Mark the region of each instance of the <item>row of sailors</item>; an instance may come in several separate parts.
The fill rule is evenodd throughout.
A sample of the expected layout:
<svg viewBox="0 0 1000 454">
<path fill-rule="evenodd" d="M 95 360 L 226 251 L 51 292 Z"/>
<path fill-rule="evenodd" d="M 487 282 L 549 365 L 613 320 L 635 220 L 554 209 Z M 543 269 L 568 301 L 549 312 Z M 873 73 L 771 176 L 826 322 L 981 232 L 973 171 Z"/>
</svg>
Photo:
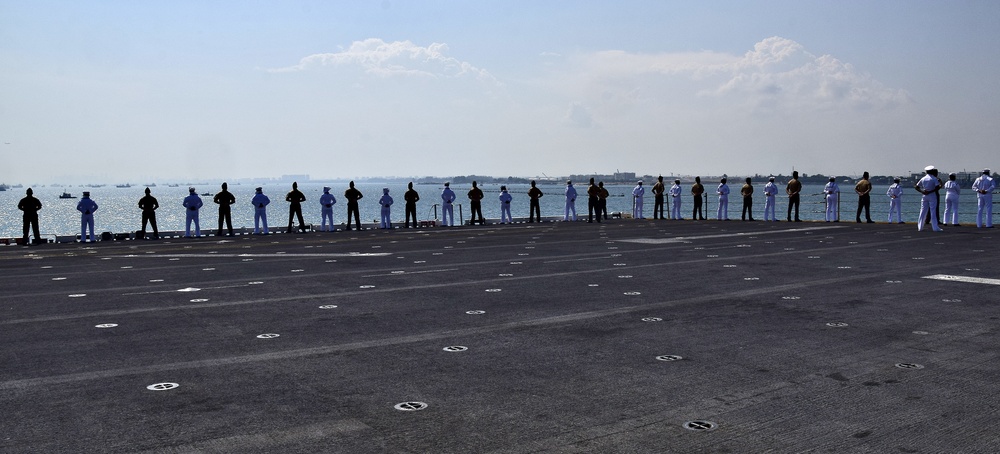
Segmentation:
<svg viewBox="0 0 1000 454">
<path fill-rule="evenodd" d="M 933 165 L 925 168 L 926 174 L 914 187 L 922 196 L 918 230 L 922 230 L 925 219 L 929 218 L 933 230 L 940 231 L 937 218 L 938 190 L 946 190 L 944 219 L 957 226 L 957 211 L 960 189 L 954 173 L 949 175 L 949 181 L 943 182 L 937 177 L 938 171 Z M 664 205 L 671 207 L 669 218 L 680 220 L 682 188 L 678 179 L 667 190 L 660 175 L 652 189 L 654 196 L 653 219 L 664 219 Z M 977 227 L 992 228 L 992 193 L 996 186 L 989 169 L 985 169 L 972 186 L 978 196 Z M 595 183 L 592 177 L 588 189 L 588 221 L 607 219 L 607 198 L 610 194 L 601 182 Z M 37 241 L 39 234 L 37 213 L 42 206 L 30 188 L 17 207 L 24 212 L 24 240 L 27 241 L 30 225 Z M 190 227 L 194 224 L 194 236 L 200 236 L 199 212 L 204 203 L 193 188 L 189 188 L 189 194 L 182 203 L 186 210 L 185 237 L 193 236 Z M 94 213 L 99 207 L 85 191 L 76 208 L 81 212 L 81 241 L 94 239 Z M 218 235 L 222 235 L 225 222 L 229 236 L 233 234 L 230 207 L 236 200 L 224 182 L 221 190 L 212 200 L 219 205 Z M 270 200 L 258 186 L 253 197 L 255 234 L 268 234 L 267 210 Z M 294 182 L 285 199 L 289 204 L 288 232 L 293 230 L 293 220 L 298 219 L 300 232 L 304 227 L 301 203 L 307 199 Z M 147 224 L 152 226 L 154 238 L 158 238 L 155 211 L 160 206 L 147 187 L 145 196 L 137 203 L 142 212 L 142 231 L 145 236 Z M 357 229 L 361 229 L 358 202 L 363 196 L 352 180 L 344 194 L 348 205 L 346 230 L 351 230 L 352 214 Z M 859 197 L 856 221 L 860 223 L 863 209 L 870 224 L 870 194 L 872 187 L 867 171 L 854 188 Z M 799 222 L 799 194 L 802 187 L 796 170 L 785 189 L 789 199 L 787 219 Z M 901 201 L 903 190 L 898 177 L 885 193 L 890 201 L 888 221 L 902 223 Z M 840 188 L 832 176 L 823 191 L 826 199 L 825 221 L 836 221 Z M 321 231 L 333 230 L 333 206 L 338 202 L 328 187 L 324 187 L 320 199 L 322 222 Z M 484 194 L 474 181 L 468 195 L 471 211 L 470 224 L 485 223 L 481 209 Z M 453 207 L 457 197 L 448 182 L 441 193 L 443 226 L 454 226 Z M 416 203 L 420 198 L 411 181 L 404 196 L 406 217 L 403 225 L 417 227 Z M 764 221 L 775 221 L 775 198 L 779 190 L 773 176 L 763 188 L 765 198 Z M 379 202 L 381 214 L 380 229 L 392 228 L 390 217 L 394 201 L 388 188 L 384 188 Z M 577 221 L 575 204 L 578 193 L 571 181 L 566 181 L 564 221 Z M 716 191 L 718 197 L 717 220 L 728 220 L 728 198 L 731 193 L 724 176 Z M 544 195 L 532 180 L 529 195 L 529 222 L 541 221 L 539 199 Z M 702 196 L 706 190 L 697 176 L 690 190 L 694 198 L 693 219 L 705 219 L 702 209 Z M 634 219 L 645 219 L 643 211 L 645 189 L 640 179 L 632 192 Z M 749 177 L 741 189 L 743 200 L 742 220 L 752 220 L 752 196 L 754 189 Z M 511 210 L 512 195 L 502 185 L 499 197 L 502 224 L 512 222 Z M 665 195 L 669 195 L 673 204 L 665 203 Z"/>
</svg>

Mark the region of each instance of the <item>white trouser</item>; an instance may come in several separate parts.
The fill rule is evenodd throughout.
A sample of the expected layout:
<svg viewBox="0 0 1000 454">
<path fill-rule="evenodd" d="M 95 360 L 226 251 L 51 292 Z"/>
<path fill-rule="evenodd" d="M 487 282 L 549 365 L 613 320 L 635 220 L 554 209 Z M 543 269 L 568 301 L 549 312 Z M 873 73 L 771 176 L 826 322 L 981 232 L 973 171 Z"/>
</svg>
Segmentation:
<svg viewBox="0 0 1000 454">
<path fill-rule="evenodd" d="M 677 220 L 682 219 L 681 214 L 681 200 L 680 196 L 672 196 L 673 202 L 671 208 L 671 215 L 672 219 Z"/>
<path fill-rule="evenodd" d="M 453 226 L 454 222 L 453 203 L 445 202 L 442 205 L 442 224 L 445 226 Z"/>
<path fill-rule="evenodd" d="M 825 218 L 826 222 L 829 222 L 837 220 L 837 210 L 838 196 L 835 194 L 828 194 L 826 198 L 826 211 Z"/>
<path fill-rule="evenodd" d="M 333 212 L 332 206 L 330 207 L 323 206 L 321 210 L 322 223 L 322 227 L 321 227 L 323 231 L 330 231 L 330 229 L 334 229 Z M 327 229 L 327 220 L 329 220 L 329 229 Z"/>
<path fill-rule="evenodd" d="M 501 202 L 501 223 L 508 223 L 512 222 L 512 218 L 510 208 L 510 203 Z"/>
<path fill-rule="evenodd" d="M 977 223 L 977 227 L 992 227 L 992 193 L 988 194 L 979 194 L 978 197 Z"/>
<path fill-rule="evenodd" d="M 893 222 L 893 215 L 896 214 L 896 222 L 903 222 L 901 212 L 901 207 L 900 198 L 890 198 L 890 204 L 888 218 L 888 222 L 891 223 Z"/>
<path fill-rule="evenodd" d="M 643 196 L 634 196 L 633 218 L 638 219 L 643 219 Z"/>
<path fill-rule="evenodd" d="M 776 221 L 775 210 L 775 204 L 776 200 L 774 195 L 765 196 L 764 219 L 766 221 Z"/>
<path fill-rule="evenodd" d="M 717 212 L 717 220 L 728 220 L 728 195 L 720 195 L 719 198 Z"/>
<path fill-rule="evenodd" d="M 959 194 L 952 193 L 948 193 L 945 199 L 946 205 L 944 215 L 943 223 L 946 224 L 951 220 L 951 224 L 956 225 L 959 223 L 958 218 Z"/>
<path fill-rule="evenodd" d="M 89 228 L 90 236 L 89 241 L 96 241 L 94 237 L 94 219 L 93 214 L 81 214 L 81 242 L 83 242 L 86 238 L 87 229 Z"/>
<path fill-rule="evenodd" d="M 925 219 L 928 213 L 930 212 L 931 226 L 934 231 L 940 230 L 937 217 L 937 198 L 933 193 L 928 195 L 923 195 L 921 199 L 921 207 L 918 222 L 917 220 L 918 231 L 922 230 L 925 223 Z"/>
<path fill-rule="evenodd" d="M 254 234 L 261 234 L 261 224 L 263 224 L 263 233 L 268 234 L 267 218 L 266 213 L 266 208 L 255 208 L 254 216 L 255 226 Z"/>
<path fill-rule="evenodd" d="M 380 227 L 383 229 L 391 228 L 391 223 L 390 218 L 391 208 L 387 206 L 383 206 L 381 209 L 381 223 Z"/>
<path fill-rule="evenodd" d="M 571 220 L 576 221 L 577 217 L 575 209 L 575 199 L 567 199 L 566 204 L 564 217 L 564 221 L 568 221 Z M 570 217 L 570 213 L 572 213 L 572 217 Z"/>
<path fill-rule="evenodd" d="M 193 222 L 195 226 L 195 236 L 200 236 L 199 215 L 199 210 L 192 210 L 188 209 L 186 215 L 186 225 L 185 236 L 190 237 L 192 232 L 190 230 L 192 222 Z"/>
</svg>

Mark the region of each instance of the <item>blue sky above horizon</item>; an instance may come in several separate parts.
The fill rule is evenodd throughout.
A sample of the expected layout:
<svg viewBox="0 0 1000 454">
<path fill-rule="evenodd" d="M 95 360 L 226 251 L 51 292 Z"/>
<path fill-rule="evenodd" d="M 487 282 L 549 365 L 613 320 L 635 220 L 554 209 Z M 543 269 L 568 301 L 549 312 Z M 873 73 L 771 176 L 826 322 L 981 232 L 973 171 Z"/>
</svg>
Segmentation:
<svg viewBox="0 0 1000 454">
<path fill-rule="evenodd" d="M 482 174 L 526 176 L 634 171 L 641 174 L 730 175 L 803 172 L 847 175 L 908 173 L 932 163 L 947 171 L 993 167 L 1000 136 L 1000 49 L 1000 4 L 986 1 L 708 1 L 507 1 L 238 2 L 0 1 L 0 146 L 7 162 L 51 163 L 6 166 L 0 181 L 29 183 L 249 177 L 307 173 L 316 178 Z"/>
</svg>

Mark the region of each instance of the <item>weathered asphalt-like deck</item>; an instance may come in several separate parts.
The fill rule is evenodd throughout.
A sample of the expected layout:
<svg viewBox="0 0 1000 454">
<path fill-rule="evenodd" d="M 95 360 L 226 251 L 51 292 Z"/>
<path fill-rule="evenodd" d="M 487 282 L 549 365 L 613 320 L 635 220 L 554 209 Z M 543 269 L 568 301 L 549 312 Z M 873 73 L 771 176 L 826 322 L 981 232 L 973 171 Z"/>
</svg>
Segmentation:
<svg viewBox="0 0 1000 454">
<path fill-rule="evenodd" d="M 566 223 L 101 243 L 0 248 L 3 291 L 0 301 L 0 449 L 4 452 L 393 452 L 416 453 L 529 452 L 998 452 L 997 418 L 1000 407 L 1000 300 L 997 296 L 994 231 L 965 227 L 918 233 L 914 225 L 614 220 L 600 224 Z M 405 402 L 426 402 L 427 409 L 405 412 L 394 407 Z M 939 274 L 986 279 L 972 282 L 924 278 Z M 690 430 L 691 420 L 715 423 L 714 430 Z M 162 382 L 180 385 L 172 390 L 147 389 Z"/>
</svg>

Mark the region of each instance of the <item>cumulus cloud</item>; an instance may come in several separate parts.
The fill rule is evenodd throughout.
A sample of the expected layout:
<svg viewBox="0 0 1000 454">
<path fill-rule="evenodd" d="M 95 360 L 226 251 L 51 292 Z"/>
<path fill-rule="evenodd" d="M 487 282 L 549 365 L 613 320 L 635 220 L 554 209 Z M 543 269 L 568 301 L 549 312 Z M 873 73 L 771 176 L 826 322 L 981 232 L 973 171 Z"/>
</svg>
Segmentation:
<svg viewBox="0 0 1000 454">
<path fill-rule="evenodd" d="M 380 39 L 372 38 L 361 41 L 355 41 L 349 47 L 338 52 L 314 54 L 302 58 L 297 65 L 267 70 L 272 73 L 297 72 L 322 67 L 360 67 L 367 73 L 383 77 L 413 76 L 435 78 L 453 78 L 470 77 L 486 82 L 497 83 L 496 79 L 486 70 L 448 55 L 448 45 L 444 43 L 433 43 L 427 46 L 419 46 L 409 41 L 400 41 L 386 42 Z"/>
</svg>

